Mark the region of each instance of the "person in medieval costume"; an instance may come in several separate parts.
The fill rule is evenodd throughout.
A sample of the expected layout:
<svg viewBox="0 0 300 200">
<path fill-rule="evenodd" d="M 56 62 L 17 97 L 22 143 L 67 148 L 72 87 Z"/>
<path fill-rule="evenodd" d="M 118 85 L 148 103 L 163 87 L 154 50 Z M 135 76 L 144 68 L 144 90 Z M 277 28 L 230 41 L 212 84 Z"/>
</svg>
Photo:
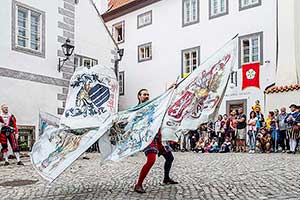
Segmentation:
<svg viewBox="0 0 300 200">
<path fill-rule="evenodd" d="M 144 149 L 144 152 L 147 157 L 147 161 L 144 165 L 139 175 L 138 181 L 134 187 L 134 191 L 138 193 L 143 193 L 147 192 L 143 189 L 142 185 L 145 178 L 154 164 L 156 159 L 156 155 L 161 155 L 165 158 L 164 173 L 164 178 L 163 183 L 166 184 L 177 184 L 179 183 L 170 178 L 169 174 L 174 158 L 171 149 L 168 145 L 163 145 L 162 142 L 162 136 L 159 129 L 159 131 L 149 146 Z M 149 100 L 149 93 L 147 89 L 142 89 L 138 92 L 138 96 L 139 104 L 143 103 Z"/>
<path fill-rule="evenodd" d="M 1 130 L 0 137 L 0 142 L 2 146 L 1 152 L 3 153 L 3 156 L 5 160 L 5 164 L 3 165 L 9 165 L 8 158 L 8 144 L 9 142 L 15 155 L 17 160 L 17 164 L 20 165 L 24 165 L 20 159 L 19 149 L 18 140 L 18 129 L 16 123 L 16 118 L 12 114 L 8 112 L 8 106 L 4 104 L 1 107 L 2 114 L 1 112 L 0 117 L 0 126 Z"/>
<path fill-rule="evenodd" d="M 298 110 L 298 106 L 295 105 L 295 104 L 291 104 L 289 108 L 290 108 L 291 112 L 286 116 L 285 121 L 287 124 L 287 131 L 289 139 L 290 148 L 290 152 L 288 153 L 292 153 L 294 154 L 296 153 L 297 139 L 299 138 L 300 134 L 299 126 L 300 124 L 300 113 Z"/>
</svg>

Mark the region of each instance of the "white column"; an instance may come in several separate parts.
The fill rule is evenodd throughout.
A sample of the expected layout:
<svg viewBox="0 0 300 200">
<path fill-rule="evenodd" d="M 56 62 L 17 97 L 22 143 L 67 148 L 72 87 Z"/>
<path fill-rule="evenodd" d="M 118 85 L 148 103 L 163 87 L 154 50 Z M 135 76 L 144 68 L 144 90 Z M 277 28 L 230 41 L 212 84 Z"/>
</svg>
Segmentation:
<svg viewBox="0 0 300 200">
<path fill-rule="evenodd" d="M 280 86 L 283 85 L 296 84 L 298 77 L 296 71 L 296 42 L 295 38 L 296 30 L 296 26 L 295 20 L 297 13 L 295 6 L 297 0 L 278 0 L 278 31 L 279 37 L 278 66 L 276 78 L 276 85 Z"/>
<path fill-rule="evenodd" d="M 300 83 L 300 11 L 300 1 L 298 0 L 296 0 L 295 3 L 294 9 L 295 15 L 295 33 L 296 51 L 296 63 L 297 75 L 298 79 L 297 80 L 299 85 Z"/>
</svg>

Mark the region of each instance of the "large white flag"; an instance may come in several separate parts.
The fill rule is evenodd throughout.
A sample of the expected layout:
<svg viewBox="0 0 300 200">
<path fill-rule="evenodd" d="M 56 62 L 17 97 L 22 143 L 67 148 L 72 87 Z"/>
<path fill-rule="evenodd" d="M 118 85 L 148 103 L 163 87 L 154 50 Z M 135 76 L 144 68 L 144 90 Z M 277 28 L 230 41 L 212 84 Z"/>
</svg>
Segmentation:
<svg viewBox="0 0 300 200">
<path fill-rule="evenodd" d="M 185 79 L 180 83 L 174 93 L 170 106 L 164 119 L 163 124 L 161 129 L 162 133 L 162 139 L 166 141 L 169 140 L 177 141 L 178 139 L 177 133 L 181 130 L 195 130 L 201 123 L 205 123 L 210 119 L 214 118 L 222 100 L 227 87 L 228 81 L 236 59 L 236 52 L 237 40 L 236 37 L 228 42 L 224 47 L 219 50 L 212 56 L 204 62 Z"/>
<path fill-rule="evenodd" d="M 112 128 L 104 135 L 100 138 L 99 143 L 99 147 L 102 155 L 104 159 L 116 161 L 133 154 L 144 149 L 151 143 L 158 131 L 161 126 L 162 120 L 169 104 L 173 90 L 170 90 L 165 93 L 161 95 L 153 100 L 144 103 L 122 112 L 118 113 L 117 118 L 114 120 Z"/>
<path fill-rule="evenodd" d="M 31 161 L 34 167 L 42 177 L 52 182 L 57 177 L 104 134 L 112 125 L 111 124 L 117 108 L 118 84 L 113 70 L 99 66 L 95 66 L 90 69 L 84 68 L 78 68 L 71 79 L 70 85 L 71 84 L 66 105 L 66 109 L 62 117 L 60 127 L 48 126 L 37 142 L 34 145 L 31 154 Z"/>
<path fill-rule="evenodd" d="M 99 127 L 101 123 L 107 121 L 113 114 L 117 112 L 118 96 L 118 83 L 115 76 L 114 71 L 110 69 L 103 66 L 98 65 L 92 67 L 89 69 L 85 67 L 78 68 L 75 72 L 70 81 L 69 91 L 66 103 L 66 107 L 61 119 L 60 123 L 73 129 L 84 128 Z"/>
</svg>

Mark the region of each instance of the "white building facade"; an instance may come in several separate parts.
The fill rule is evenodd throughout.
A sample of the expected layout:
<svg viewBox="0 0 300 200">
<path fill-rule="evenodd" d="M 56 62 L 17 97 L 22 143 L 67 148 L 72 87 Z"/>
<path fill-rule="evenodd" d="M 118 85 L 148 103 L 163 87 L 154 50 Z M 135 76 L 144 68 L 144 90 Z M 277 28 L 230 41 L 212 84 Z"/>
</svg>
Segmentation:
<svg viewBox="0 0 300 200">
<path fill-rule="evenodd" d="M 107 66 L 114 67 L 115 50 L 117 47 L 111 38 L 98 13 L 92 1 L 88 0 L 53 0 L 49 1 L 31 0 L 7 0 L 0 3 L 0 22 L 2 26 L 0 33 L 0 104 L 7 104 L 9 107 L 9 111 L 15 115 L 17 119 L 17 124 L 20 130 L 20 138 L 21 142 L 26 143 L 29 148 L 37 137 L 35 133 L 36 126 L 38 119 L 39 110 L 53 114 L 58 116 L 63 113 L 66 98 L 68 92 L 69 80 L 72 75 L 75 66 L 83 65 L 90 66 L 100 63 Z M 62 51 L 61 45 L 66 42 L 68 38 L 71 44 L 75 46 L 74 53 L 65 64 L 59 73 L 57 69 L 59 58 L 63 59 L 65 56 Z"/>
<path fill-rule="evenodd" d="M 123 88 L 120 98 L 120 108 L 125 109 L 137 103 L 137 91 L 142 88 L 148 88 L 152 97 L 156 96 L 164 92 L 169 85 L 174 82 L 178 76 L 183 77 L 189 73 L 237 34 L 239 34 L 238 51 L 236 66 L 237 73 L 232 75 L 232 82 L 231 87 L 227 89 L 226 95 L 220 109 L 220 113 L 227 113 L 231 110 L 243 106 L 248 114 L 256 99 L 260 101 L 264 108 L 264 89 L 275 81 L 276 56 L 276 1 L 264 0 L 146 0 L 134 0 L 120 6 L 112 6 L 102 16 L 120 48 L 124 48 L 124 56 L 120 69 L 120 78 Z M 242 64 L 260 62 L 260 88 L 251 87 L 242 90 Z M 111 4 L 118 2 L 113 0 Z"/>
</svg>

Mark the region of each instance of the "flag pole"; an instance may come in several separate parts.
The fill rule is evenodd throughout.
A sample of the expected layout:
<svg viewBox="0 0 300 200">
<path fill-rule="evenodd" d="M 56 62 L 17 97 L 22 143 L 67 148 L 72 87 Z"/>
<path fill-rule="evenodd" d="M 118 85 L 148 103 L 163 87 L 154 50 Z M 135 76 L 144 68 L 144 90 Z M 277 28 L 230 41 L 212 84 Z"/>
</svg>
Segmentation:
<svg viewBox="0 0 300 200">
<path fill-rule="evenodd" d="M 167 108 L 163 116 L 162 121 L 160 127 L 163 125 L 163 122 L 166 115 L 171 105 L 171 101 L 172 101 L 175 90 L 177 89 L 178 83 L 177 83 L 179 79 L 179 76 L 178 76 L 175 83 L 175 88 L 174 85 L 172 89 L 173 89 L 171 96 L 167 105 Z"/>
</svg>

